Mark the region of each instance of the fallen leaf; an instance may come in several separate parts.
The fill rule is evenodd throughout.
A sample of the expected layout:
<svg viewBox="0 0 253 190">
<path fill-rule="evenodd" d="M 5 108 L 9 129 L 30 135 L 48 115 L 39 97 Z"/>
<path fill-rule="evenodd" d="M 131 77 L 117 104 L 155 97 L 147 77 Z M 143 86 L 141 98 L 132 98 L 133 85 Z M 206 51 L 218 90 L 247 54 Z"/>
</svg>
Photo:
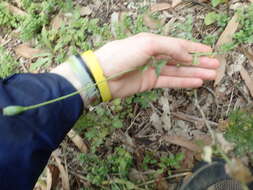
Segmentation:
<svg viewBox="0 0 253 190">
<path fill-rule="evenodd" d="M 40 179 L 36 182 L 36 183 L 33 190 L 47 190 L 47 185 L 45 181 Z"/>
<path fill-rule="evenodd" d="M 143 182 L 147 180 L 147 177 L 143 174 L 144 173 L 137 170 L 134 168 L 133 167 L 130 171 L 128 176 L 131 181 L 136 182 Z"/>
<path fill-rule="evenodd" d="M 170 111 L 170 107 L 169 103 L 168 98 L 167 98 L 164 96 L 163 96 L 159 99 L 159 103 L 162 107 L 163 111 L 161 118 L 162 123 L 163 121 L 163 128 L 167 131 L 169 131 L 171 128 L 171 124 Z"/>
<path fill-rule="evenodd" d="M 201 148 L 191 140 L 188 140 L 187 138 L 180 136 L 164 136 L 164 138 L 163 139 L 168 142 L 172 144 L 175 144 L 181 146 L 190 150 L 194 152 L 200 152 L 201 150 Z"/>
<path fill-rule="evenodd" d="M 24 11 L 20 9 L 19 8 L 12 5 L 10 3 L 4 2 L 4 4 L 6 7 L 12 14 L 22 16 L 27 16 L 28 14 Z"/>
<path fill-rule="evenodd" d="M 227 25 L 225 29 L 221 35 L 216 45 L 216 49 L 218 49 L 224 44 L 233 42 L 232 41 L 233 35 L 236 31 L 239 25 L 238 18 L 237 14 L 235 14 L 232 18 Z M 220 82 L 224 76 L 225 75 L 225 71 L 226 63 L 225 55 L 219 55 L 215 57 L 220 61 L 220 66 L 217 71 L 217 76 L 214 84 L 215 86 L 220 83 Z"/>
<path fill-rule="evenodd" d="M 52 155 L 55 160 L 57 165 L 59 169 L 62 182 L 62 186 L 63 190 L 70 190 L 69 179 L 68 174 L 65 169 L 63 165 L 62 166 L 61 161 L 59 157 L 53 152 Z"/>
<path fill-rule="evenodd" d="M 59 178 L 60 171 L 59 171 L 58 167 L 52 164 L 48 164 L 48 166 L 47 166 L 51 173 L 52 177 L 52 183 L 51 187 L 53 187 L 50 189 L 56 189 L 56 188 L 58 184 L 60 179 Z"/>
<path fill-rule="evenodd" d="M 239 25 L 238 18 L 237 14 L 235 14 L 231 19 L 227 25 L 224 31 L 221 35 L 216 45 L 218 47 L 219 47 L 224 44 L 232 42 L 233 35 L 236 31 Z"/>
<path fill-rule="evenodd" d="M 231 177 L 245 184 L 253 181 L 253 177 L 248 167 L 245 167 L 241 160 L 233 158 L 231 161 L 231 163 L 227 163 L 225 167 L 226 173 Z"/>
<path fill-rule="evenodd" d="M 184 160 L 182 162 L 181 167 L 186 169 L 193 168 L 194 164 L 194 157 L 195 153 L 194 152 L 189 150 L 185 148 L 182 148 L 182 152 L 184 155 Z"/>
<path fill-rule="evenodd" d="M 242 78 L 243 79 L 245 83 L 248 88 L 251 95 L 253 98 L 253 81 L 249 75 L 248 73 L 242 65 L 240 73 Z"/>
<path fill-rule="evenodd" d="M 169 3 L 159 3 L 151 5 L 150 10 L 151 13 L 153 13 L 169 9 L 172 7 Z"/>
<path fill-rule="evenodd" d="M 58 30 L 62 25 L 64 22 L 64 14 L 62 13 L 57 14 L 53 19 L 52 18 L 51 25 L 52 29 Z"/>
<path fill-rule="evenodd" d="M 80 11 L 80 15 L 83 16 L 87 16 L 91 15 L 92 11 L 92 9 L 88 6 L 84 7 L 81 7 Z"/>
<path fill-rule="evenodd" d="M 226 66 L 226 60 L 225 55 L 217 55 L 215 58 L 219 61 L 220 65 L 220 66 L 217 70 L 217 75 L 215 81 L 214 86 L 217 86 L 223 78 L 225 74 Z"/>
<path fill-rule="evenodd" d="M 44 52 L 44 51 L 40 49 L 30 47 L 29 44 L 25 43 L 24 44 L 18 45 L 18 46 L 14 48 L 15 53 L 19 56 L 21 56 L 25 58 L 30 59 L 39 54 L 45 53 Z"/>
<path fill-rule="evenodd" d="M 253 67 L 253 55 L 251 51 L 245 48 L 241 50 L 243 51 L 243 52 L 247 58 L 251 66 Z"/>
<path fill-rule="evenodd" d="M 229 121 L 227 120 L 220 120 L 218 124 L 218 125 L 217 129 L 221 132 L 224 132 L 228 130 L 229 126 Z"/>
<path fill-rule="evenodd" d="M 116 39 L 117 35 L 117 31 L 116 33 L 117 30 L 117 26 L 119 25 L 120 16 L 120 13 L 118 12 L 114 12 L 113 14 L 112 12 L 111 19 L 111 32 Z"/>
<path fill-rule="evenodd" d="M 172 8 L 174 8 L 179 5 L 179 4 L 183 2 L 182 0 L 172 0 Z"/>
<path fill-rule="evenodd" d="M 72 129 L 73 130 L 69 130 L 71 131 L 67 134 L 68 136 L 71 140 L 78 148 L 82 153 L 86 153 L 88 152 L 88 148 L 81 137 Z"/>
<path fill-rule="evenodd" d="M 156 112 L 153 112 L 150 118 L 150 120 L 152 124 L 158 131 L 162 132 L 163 130 L 163 125 L 161 120 L 159 116 Z"/>
<path fill-rule="evenodd" d="M 226 153 L 227 153 L 234 149 L 234 145 L 235 147 L 234 143 L 231 143 L 227 141 L 224 137 L 222 133 L 217 133 L 215 134 L 216 136 L 217 142 L 218 142 L 222 150 Z"/>
<path fill-rule="evenodd" d="M 156 180 L 155 183 L 156 181 L 156 190 L 168 190 L 169 189 L 169 185 L 165 178 L 161 175 L 159 175 Z"/>
<path fill-rule="evenodd" d="M 144 25 L 145 25 L 150 28 L 153 29 L 157 29 L 161 23 L 159 22 L 161 21 L 151 18 L 152 17 L 148 14 L 145 14 L 143 18 Z"/>
<path fill-rule="evenodd" d="M 52 186 L 52 174 L 50 170 L 50 168 L 46 167 L 46 172 L 47 180 L 46 178 L 47 184 L 47 190 L 51 190 Z"/>
</svg>

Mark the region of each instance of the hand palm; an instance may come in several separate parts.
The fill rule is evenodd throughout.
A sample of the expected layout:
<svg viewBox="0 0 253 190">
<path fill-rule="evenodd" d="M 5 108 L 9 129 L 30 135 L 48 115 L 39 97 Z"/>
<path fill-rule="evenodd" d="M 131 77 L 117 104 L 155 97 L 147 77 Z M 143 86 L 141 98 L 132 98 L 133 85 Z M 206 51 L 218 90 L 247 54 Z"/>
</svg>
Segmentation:
<svg viewBox="0 0 253 190">
<path fill-rule="evenodd" d="M 163 68 L 159 77 L 156 76 L 155 69 L 152 67 L 148 67 L 148 69 L 142 72 L 138 70 L 124 75 L 116 79 L 109 81 L 109 85 L 114 98 L 119 97 L 125 97 L 136 93 L 145 91 L 154 88 L 190 88 L 202 86 L 204 80 L 211 80 L 215 78 L 216 74 L 215 70 L 219 64 L 217 60 L 205 57 L 199 59 L 199 66 L 191 66 L 192 58 L 189 52 L 207 52 L 212 50 L 204 45 L 174 38 L 169 38 L 151 34 L 140 34 L 123 40 L 111 42 L 95 52 L 97 55 L 106 77 L 108 77 L 120 72 L 125 71 L 132 68 L 136 68 L 149 63 L 151 57 L 164 58 L 168 59 L 168 56 L 171 61 Z M 179 63 L 186 66 L 178 67 L 174 65 Z"/>
</svg>

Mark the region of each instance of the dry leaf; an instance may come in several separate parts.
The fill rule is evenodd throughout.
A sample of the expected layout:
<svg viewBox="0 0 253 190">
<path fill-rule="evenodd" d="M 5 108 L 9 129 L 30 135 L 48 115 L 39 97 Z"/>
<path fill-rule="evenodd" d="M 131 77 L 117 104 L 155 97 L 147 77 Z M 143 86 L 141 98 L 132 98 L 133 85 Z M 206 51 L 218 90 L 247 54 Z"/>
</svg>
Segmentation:
<svg viewBox="0 0 253 190">
<path fill-rule="evenodd" d="M 15 15 L 23 16 L 27 16 L 27 13 L 20 9 L 10 4 L 11 3 L 4 2 L 4 6 L 5 5 L 7 9 L 9 9 L 10 12 Z"/>
<path fill-rule="evenodd" d="M 166 10 L 171 8 L 171 5 L 168 3 L 159 3 L 151 5 L 150 10 L 151 13 L 154 13 L 160 11 Z"/>
<path fill-rule="evenodd" d="M 71 131 L 67 134 L 68 136 L 72 141 L 79 149 L 82 153 L 86 153 L 88 152 L 88 148 L 81 137 L 72 129 L 73 130 L 69 130 Z"/>
<path fill-rule="evenodd" d="M 194 152 L 200 152 L 201 150 L 201 148 L 192 141 L 187 139 L 187 138 L 180 136 L 166 136 L 165 135 L 164 140 L 172 144 L 175 144 L 181 146 L 190 150 Z"/>
<path fill-rule="evenodd" d="M 145 25 L 150 28 L 153 29 L 157 29 L 161 23 L 160 22 L 159 20 L 156 20 L 150 17 L 149 14 L 145 14 L 143 18 L 144 25 Z"/>
<path fill-rule="evenodd" d="M 226 173 L 233 178 L 245 184 L 245 183 L 249 183 L 249 182 L 253 181 L 253 177 L 249 169 L 243 165 L 242 161 L 238 160 L 240 159 L 232 159 L 231 163 L 227 163 L 225 167 Z"/>
<path fill-rule="evenodd" d="M 185 148 L 182 148 L 182 152 L 184 155 L 184 160 L 182 161 L 181 168 L 188 168 L 186 169 L 190 168 L 193 168 L 194 164 L 194 154 L 195 156 L 194 152 L 191 151 Z"/>
<path fill-rule="evenodd" d="M 36 183 L 33 190 L 47 190 L 47 185 L 45 181 L 40 179 L 36 182 Z"/>
<path fill-rule="evenodd" d="M 161 120 L 159 116 L 156 112 L 153 112 L 150 118 L 150 120 L 152 124 L 158 131 L 162 132 L 163 131 L 162 128 L 163 130 L 163 125 Z"/>
<path fill-rule="evenodd" d="M 40 49 L 30 47 L 27 43 L 23 43 L 25 44 L 18 45 L 18 46 L 14 48 L 15 53 L 19 56 L 23 56 L 22 57 L 30 59 L 39 54 L 44 53 L 44 51 Z"/>
<path fill-rule="evenodd" d="M 117 35 L 117 31 L 116 33 L 117 29 L 117 25 L 119 24 L 120 16 L 119 12 L 114 12 L 113 14 L 112 12 L 111 19 L 111 32 L 116 39 Z"/>
<path fill-rule="evenodd" d="M 53 158 L 54 158 L 59 169 L 62 182 L 62 186 L 63 190 L 70 190 L 69 179 L 68 174 L 65 169 L 63 165 L 62 166 L 61 161 L 59 157 L 54 153 L 52 153 Z"/>
<path fill-rule="evenodd" d="M 170 190 L 169 185 L 165 178 L 161 175 L 159 175 L 156 180 L 155 183 L 156 181 L 156 190 L 169 190 L 169 188 Z"/>
<path fill-rule="evenodd" d="M 51 24 L 52 29 L 58 30 L 62 25 L 64 22 L 64 15 L 61 13 L 58 14 L 52 19 Z"/>
<path fill-rule="evenodd" d="M 238 16 L 235 14 L 229 22 L 226 27 L 224 31 L 221 35 L 216 45 L 217 50 L 218 49 L 224 44 L 232 42 L 233 35 L 236 31 L 239 25 L 238 20 Z M 217 71 L 217 77 L 215 81 L 215 87 L 221 81 L 225 74 L 226 61 L 225 56 L 225 55 L 220 55 L 216 57 L 220 62 L 221 65 L 220 66 Z"/>
<path fill-rule="evenodd" d="M 224 137 L 222 133 L 216 133 L 216 137 L 217 141 L 220 145 L 222 150 L 226 153 L 227 153 L 232 150 L 233 150 L 235 145 L 233 144 L 235 143 L 231 143 L 227 141 Z"/>
<path fill-rule="evenodd" d="M 131 181 L 136 182 L 143 182 L 147 180 L 146 176 L 143 174 L 144 173 L 137 170 L 134 168 L 132 168 L 129 173 L 128 176 Z"/>
<path fill-rule="evenodd" d="M 87 16 L 91 15 L 92 11 L 92 9 L 88 6 L 84 7 L 81 7 L 80 11 L 80 15 L 83 16 Z"/>
<path fill-rule="evenodd" d="M 235 14 L 231 19 L 227 25 L 225 29 L 221 35 L 216 45 L 216 47 L 219 47 L 223 45 L 224 44 L 233 42 L 232 41 L 233 35 L 236 31 L 239 25 L 238 18 L 237 14 Z"/>
<path fill-rule="evenodd" d="M 216 58 L 217 59 L 219 60 L 220 66 L 217 70 L 217 75 L 215 81 L 214 86 L 218 85 L 223 78 L 225 74 L 226 66 L 226 60 L 225 55 L 217 55 Z"/>
<path fill-rule="evenodd" d="M 159 103 L 162 107 L 163 111 L 161 118 L 161 119 L 163 123 L 163 128 L 167 131 L 169 131 L 171 129 L 171 125 L 170 110 L 170 106 L 167 98 L 163 96 L 159 99 Z"/>
<path fill-rule="evenodd" d="M 179 5 L 179 4 L 183 2 L 182 0 L 172 0 L 172 8 L 174 8 Z"/>
<path fill-rule="evenodd" d="M 253 67 L 253 56 L 252 52 L 245 48 L 241 50 L 243 51 L 243 52 L 248 59 L 251 66 Z M 253 1 L 253 0 L 252 0 L 252 1 Z"/>
<path fill-rule="evenodd" d="M 47 190 L 51 190 L 52 186 L 52 174 L 50 170 L 50 168 L 46 167 L 46 172 L 47 180 L 46 178 L 47 184 Z"/>
<path fill-rule="evenodd" d="M 53 187 L 50 189 L 56 189 L 56 188 L 58 184 L 60 179 L 59 176 L 60 172 L 57 166 L 53 165 L 54 164 L 49 164 L 48 167 L 49 171 L 50 170 L 52 177 L 52 183 L 51 187 Z"/>
<path fill-rule="evenodd" d="M 246 86 L 247 86 L 252 97 L 253 97 L 253 81 L 250 77 L 248 73 L 244 68 L 242 65 L 240 73 L 242 78 L 245 82 Z"/>
</svg>

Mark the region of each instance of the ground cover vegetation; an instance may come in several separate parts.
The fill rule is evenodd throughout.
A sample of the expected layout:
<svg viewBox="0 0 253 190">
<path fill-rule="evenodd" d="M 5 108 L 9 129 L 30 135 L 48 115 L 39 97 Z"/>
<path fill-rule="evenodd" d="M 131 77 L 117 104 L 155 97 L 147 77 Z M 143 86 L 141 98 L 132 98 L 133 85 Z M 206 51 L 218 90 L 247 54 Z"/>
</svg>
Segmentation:
<svg viewBox="0 0 253 190">
<path fill-rule="evenodd" d="M 46 169 L 37 184 L 37 188 L 66 189 L 159 189 L 177 189 L 185 176 L 191 175 L 190 170 L 196 161 L 201 160 L 202 148 L 206 145 L 213 151 L 215 156 L 220 156 L 232 162 L 234 158 L 247 158 L 244 164 L 249 168 L 252 164 L 252 154 L 253 130 L 252 107 L 253 85 L 252 78 L 253 54 L 251 50 L 253 41 L 253 4 L 249 2 L 233 0 L 219 0 L 203 1 L 199 0 L 175 1 L 133 1 L 129 0 L 121 1 L 43 0 L 8 0 L 0 2 L 0 77 L 4 78 L 16 72 L 44 72 L 61 63 L 70 55 L 89 49 L 95 49 L 112 40 L 119 39 L 142 32 L 151 32 L 200 42 L 210 45 L 214 48 L 214 52 L 206 56 L 216 56 L 222 63 L 223 70 L 219 69 L 215 85 L 208 83 L 197 91 L 176 89 L 154 90 L 123 99 L 117 99 L 108 104 L 103 104 L 94 108 L 87 114 L 82 116 L 75 127 L 75 136 L 80 137 L 78 141 L 68 137 L 53 155 Z M 158 76 L 165 61 L 155 63 Z M 197 64 L 200 54 L 194 54 L 194 64 Z M 216 139 L 212 139 L 212 133 L 219 134 Z M 50 175 L 53 183 L 49 182 Z"/>
</svg>

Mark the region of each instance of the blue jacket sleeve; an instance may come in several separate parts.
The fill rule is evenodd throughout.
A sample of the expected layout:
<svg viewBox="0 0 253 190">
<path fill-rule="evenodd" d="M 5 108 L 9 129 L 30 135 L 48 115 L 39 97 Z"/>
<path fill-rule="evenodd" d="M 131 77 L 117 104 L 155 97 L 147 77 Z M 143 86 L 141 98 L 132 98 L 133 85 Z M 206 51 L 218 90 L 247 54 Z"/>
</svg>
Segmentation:
<svg viewBox="0 0 253 190">
<path fill-rule="evenodd" d="M 38 109 L 31 110 L 19 115 L 11 117 L 7 117 L 0 114 L 0 190 L 28 190 L 32 189 L 41 173 L 46 165 L 52 151 L 56 149 L 81 114 L 83 109 L 83 104 L 80 96 L 78 95 L 68 99 L 42 107 Z M 74 87 L 65 79 L 55 74 L 17 74 L 0 81 L 0 109 L 10 105 L 20 105 L 24 106 L 36 104 L 68 94 L 75 91 Z"/>
</svg>

